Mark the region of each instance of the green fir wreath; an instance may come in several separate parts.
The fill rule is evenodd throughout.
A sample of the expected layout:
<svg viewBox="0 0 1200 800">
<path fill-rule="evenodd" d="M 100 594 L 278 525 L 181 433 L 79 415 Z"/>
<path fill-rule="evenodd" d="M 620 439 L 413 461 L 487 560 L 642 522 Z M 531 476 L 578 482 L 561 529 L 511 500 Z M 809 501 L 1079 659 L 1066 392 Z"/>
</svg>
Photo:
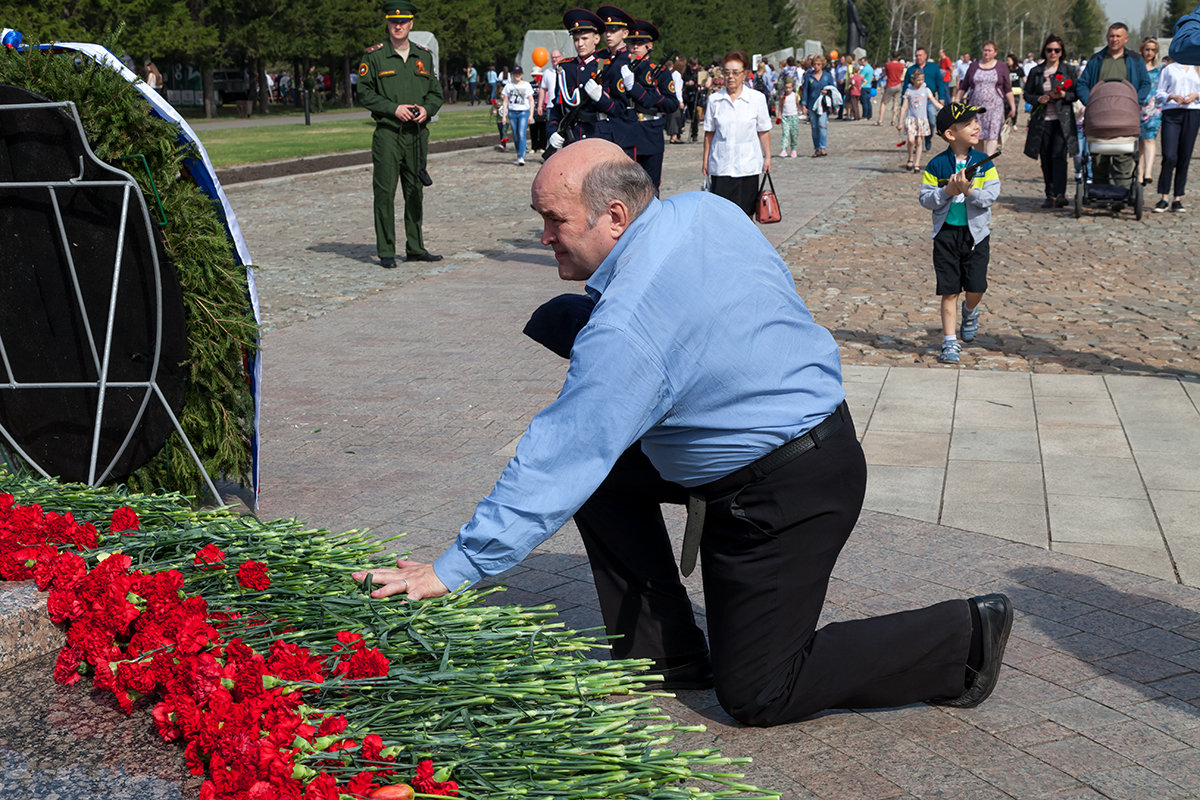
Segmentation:
<svg viewBox="0 0 1200 800">
<path fill-rule="evenodd" d="M 156 207 L 152 189 L 138 155 L 144 156 L 168 221 L 161 229 L 167 255 L 172 259 L 182 288 L 187 328 L 187 394 L 179 422 L 213 480 L 223 476 L 246 486 L 250 476 L 254 405 L 246 370 L 246 354 L 257 347 L 258 330 L 248 298 L 246 268 L 236 263 L 232 243 L 215 205 L 186 174 L 185 160 L 195 155 L 194 147 L 180 139 L 178 125 L 155 116 L 144 96 L 119 73 L 75 52 L 56 53 L 31 46 L 22 51 L 10 49 L 0 51 L 0 81 L 38 93 L 53 100 L 74 102 L 92 150 L 100 160 L 130 173 L 139 182 L 151 210 Z M 177 433 L 172 433 L 163 449 L 125 481 L 132 490 L 146 492 L 164 490 L 205 497 L 204 479 Z"/>
</svg>

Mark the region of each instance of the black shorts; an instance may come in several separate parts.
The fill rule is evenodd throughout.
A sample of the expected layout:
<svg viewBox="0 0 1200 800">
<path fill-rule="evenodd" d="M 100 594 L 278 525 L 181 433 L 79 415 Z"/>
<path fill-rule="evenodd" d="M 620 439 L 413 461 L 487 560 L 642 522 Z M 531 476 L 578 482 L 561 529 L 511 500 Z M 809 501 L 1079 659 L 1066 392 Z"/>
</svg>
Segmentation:
<svg viewBox="0 0 1200 800">
<path fill-rule="evenodd" d="M 957 294 L 963 292 L 984 293 L 987 289 L 987 268 L 990 256 L 990 235 L 976 244 L 967 226 L 943 225 L 933 240 L 933 262 L 936 278 L 936 294 L 940 296 Z"/>
</svg>

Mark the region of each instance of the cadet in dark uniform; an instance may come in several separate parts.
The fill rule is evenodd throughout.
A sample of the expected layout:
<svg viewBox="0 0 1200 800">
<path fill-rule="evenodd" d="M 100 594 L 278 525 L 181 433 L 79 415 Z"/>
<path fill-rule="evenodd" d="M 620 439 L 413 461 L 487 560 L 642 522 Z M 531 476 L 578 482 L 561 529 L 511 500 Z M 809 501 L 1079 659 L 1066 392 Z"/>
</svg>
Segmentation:
<svg viewBox="0 0 1200 800">
<path fill-rule="evenodd" d="M 665 148 L 664 133 L 667 115 L 677 110 L 679 106 L 670 69 L 650 62 L 649 54 L 660 35 L 657 27 L 645 20 L 635 20 L 627 38 L 632 57 L 630 74 L 625 77 L 625 85 L 636 115 L 638 136 L 635 143 L 635 158 L 649 174 L 657 190 L 661 182 L 662 165 Z"/>
<path fill-rule="evenodd" d="M 418 175 L 424 171 L 429 135 L 426 122 L 442 107 L 443 99 L 440 83 L 435 73 L 433 53 L 409 40 L 416 9 L 408 0 L 387 0 L 383 6 L 390 41 L 368 48 L 359 67 L 359 102 L 372 112 L 376 125 L 372 143 L 374 219 L 378 256 L 384 268 L 394 268 L 396 253 L 395 216 L 395 196 L 398 180 L 402 189 L 404 203 L 405 251 L 406 261 L 439 261 L 442 257 L 428 252 L 422 239 L 423 187 Z"/>
<path fill-rule="evenodd" d="M 622 147 L 630 158 L 636 158 L 636 145 L 640 135 L 636 115 L 632 107 L 632 101 L 627 92 L 628 84 L 632 81 L 631 54 L 625 45 L 635 19 L 616 6 L 606 5 L 598 7 L 597 12 L 604 24 L 604 38 L 608 48 L 597 56 L 606 63 L 602 83 L 603 89 L 615 102 L 615 108 L 598 126 L 598 137 L 613 141 Z"/>
<path fill-rule="evenodd" d="M 595 51 L 605 24 L 599 17 L 588 9 L 571 9 L 563 15 L 564 28 L 571 34 L 577 56 L 559 61 L 556 78 L 556 95 L 553 103 L 548 109 L 549 148 L 544 157 L 570 143 L 585 138 L 611 138 L 611 128 L 607 137 L 598 128 L 598 123 L 606 123 L 612 114 L 624 112 L 624 106 L 616 102 L 603 88 L 600 81 L 604 80 L 605 63 L 598 58 Z"/>
</svg>

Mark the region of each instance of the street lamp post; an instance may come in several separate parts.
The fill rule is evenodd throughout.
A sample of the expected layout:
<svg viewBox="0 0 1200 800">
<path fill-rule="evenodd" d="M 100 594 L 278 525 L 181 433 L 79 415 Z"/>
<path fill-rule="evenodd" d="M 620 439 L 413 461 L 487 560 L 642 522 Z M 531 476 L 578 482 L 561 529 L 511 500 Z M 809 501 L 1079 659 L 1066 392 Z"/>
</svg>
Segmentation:
<svg viewBox="0 0 1200 800">
<path fill-rule="evenodd" d="M 915 62 L 915 54 L 917 47 L 918 18 L 927 12 L 919 11 L 914 15 L 913 22 L 913 58 Z"/>
<path fill-rule="evenodd" d="M 1021 19 L 1020 24 L 1020 41 L 1019 52 L 1024 53 L 1024 27 L 1025 21 L 1031 13 L 1027 11 Z"/>
</svg>

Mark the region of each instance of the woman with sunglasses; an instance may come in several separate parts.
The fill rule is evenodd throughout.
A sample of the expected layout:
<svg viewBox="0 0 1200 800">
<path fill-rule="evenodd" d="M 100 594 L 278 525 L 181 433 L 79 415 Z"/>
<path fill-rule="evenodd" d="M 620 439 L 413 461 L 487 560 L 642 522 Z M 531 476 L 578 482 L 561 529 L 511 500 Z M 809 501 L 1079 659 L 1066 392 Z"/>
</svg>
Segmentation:
<svg viewBox="0 0 1200 800">
<path fill-rule="evenodd" d="M 1041 208 L 1066 207 L 1067 156 L 1075 157 L 1078 151 L 1075 117 L 1073 108 L 1078 80 L 1078 70 L 1063 59 L 1064 45 L 1061 37 L 1051 34 L 1045 41 L 1042 51 L 1043 60 L 1032 68 L 1026 79 L 1023 96 L 1032 106 L 1024 152 L 1029 158 L 1040 159 L 1045 187 L 1045 198 Z"/>
<path fill-rule="evenodd" d="M 1157 90 L 1161 68 L 1158 40 L 1154 37 L 1146 37 L 1141 44 L 1140 52 L 1144 60 L 1151 87 L 1151 96 L 1143 107 L 1139 143 L 1138 173 L 1143 185 L 1149 185 L 1151 181 L 1150 173 L 1155 160 L 1159 131 L 1162 122 L 1161 111 L 1154 95 Z"/>
</svg>

